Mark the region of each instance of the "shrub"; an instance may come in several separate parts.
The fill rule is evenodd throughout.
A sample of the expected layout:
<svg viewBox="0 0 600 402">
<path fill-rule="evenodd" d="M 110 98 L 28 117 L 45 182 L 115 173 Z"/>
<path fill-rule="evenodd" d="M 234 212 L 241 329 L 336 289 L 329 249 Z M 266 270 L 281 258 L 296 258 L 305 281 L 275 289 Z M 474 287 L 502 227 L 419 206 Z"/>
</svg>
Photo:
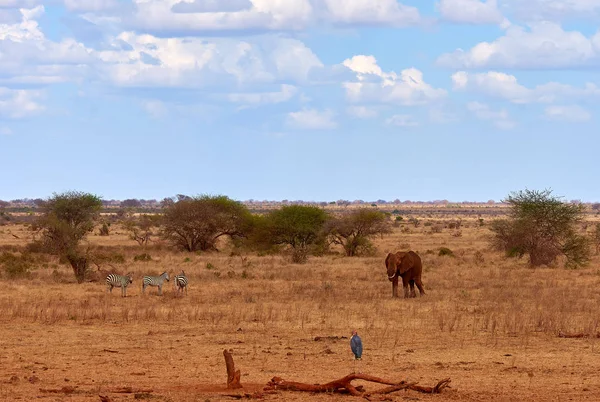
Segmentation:
<svg viewBox="0 0 600 402">
<path fill-rule="evenodd" d="M 389 221 L 385 214 L 376 210 L 362 208 L 353 211 L 340 217 L 331 218 L 326 224 L 325 229 L 329 239 L 333 244 L 337 244 L 342 246 L 347 256 L 356 256 L 374 253 L 374 247 L 370 240 L 371 237 L 388 233 L 391 231 Z"/>
<path fill-rule="evenodd" d="M 28 276 L 33 265 L 34 261 L 30 254 L 26 254 L 16 255 L 12 253 L 7 252 L 3 252 L 0 256 L 0 264 L 2 265 L 7 276 L 12 279 L 17 278 L 24 277 Z"/>
<path fill-rule="evenodd" d="M 326 240 L 323 234 L 323 229 L 328 216 L 326 212 L 319 207 L 298 205 L 289 205 L 270 212 L 262 217 L 256 216 L 253 221 L 253 231 L 251 237 L 251 243 L 262 252 L 268 252 L 280 246 L 288 246 L 291 250 L 291 258 L 293 263 L 303 263 L 307 261 L 309 252 Z"/>
<path fill-rule="evenodd" d="M 246 237 L 251 227 L 252 218 L 250 212 L 242 203 L 232 200 L 225 196 L 211 196 L 206 195 L 197 197 L 181 196 L 177 202 L 163 202 L 164 211 L 162 237 L 178 248 L 191 252 L 199 250 L 204 251 L 212 250 L 217 251 L 216 244 L 219 238 L 226 236 L 233 238 L 240 237 Z"/>
<path fill-rule="evenodd" d="M 438 256 L 454 256 L 454 255 L 453 251 L 448 248 L 444 247 L 440 247 L 442 248 L 439 248 Z"/>
<path fill-rule="evenodd" d="M 532 190 L 526 190 L 510 194 L 506 202 L 510 203 L 511 209 L 509 219 L 493 222 L 490 228 L 493 234 L 490 242 L 494 248 L 505 251 L 506 254 L 521 257 L 528 253 L 530 266 L 550 265 L 556 261 L 560 255 L 566 257 L 565 265 L 572 267 L 584 265 L 589 261 L 589 240 L 583 235 L 578 233 L 577 226 L 583 220 L 584 206 L 580 203 L 567 203 L 551 195 L 551 190 L 538 191 Z"/>
<path fill-rule="evenodd" d="M 71 191 L 60 194 L 55 194 L 46 201 L 41 202 L 42 215 L 36 220 L 32 228 L 41 232 L 45 247 L 53 253 L 58 255 L 61 260 L 67 260 L 71 266 L 78 283 L 82 283 L 88 270 L 88 259 L 86 254 L 80 250 L 79 243 L 92 231 L 102 205 L 101 199 L 96 195 L 80 192 Z"/>
<path fill-rule="evenodd" d="M 133 259 L 135 261 L 140 261 L 145 262 L 153 260 L 149 253 L 141 253 L 143 254 L 135 255 Z"/>
<path fill-rule="evenodd" d="M 108 227 L 107 223 L 103 223 L 100 229 L 99 230 L 99 235 L 102 236 L 108 236 L 109 234 L 109 225 Z"/>
</svg>

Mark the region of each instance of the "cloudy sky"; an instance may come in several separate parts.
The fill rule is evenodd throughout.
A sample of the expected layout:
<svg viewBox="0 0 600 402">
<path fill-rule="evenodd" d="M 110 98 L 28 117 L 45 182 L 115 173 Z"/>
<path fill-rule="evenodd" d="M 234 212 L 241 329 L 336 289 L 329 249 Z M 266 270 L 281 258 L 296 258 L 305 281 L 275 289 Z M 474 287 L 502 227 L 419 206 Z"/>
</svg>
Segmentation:
<svg viewBox="0 0 600 402">
<path fill-rule="evenodd" d="M 600 201 L 598 178 L 600 78 L 600 0 L 587 0 L 115 0 L 0 0 L 0 199 L 44 197 L 67 190 L 89 191 L 107 198 L 161 198 L 178 194 L 224 194 L 236 199 L 302 200 L 375 199 L 476 201 L 499 200 L 514 190 L 552 188 L 555 195 L 587 201 Z"/>
</svg>

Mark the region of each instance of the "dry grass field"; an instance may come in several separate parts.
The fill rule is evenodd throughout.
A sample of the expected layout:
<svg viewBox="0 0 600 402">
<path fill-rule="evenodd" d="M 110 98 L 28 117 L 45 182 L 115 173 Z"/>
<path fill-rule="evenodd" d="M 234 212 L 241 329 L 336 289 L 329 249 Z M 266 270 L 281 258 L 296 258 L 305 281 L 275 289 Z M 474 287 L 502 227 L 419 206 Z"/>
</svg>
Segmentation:
<svg viewBox="0 0 600 402">
<path fill-rule="evenodd" d="M 108 294 L 104 281 L 76 285 L 70 268 L 51 259 L 41 263 L 28 279 L 0 280 L 0 401 L 100 401 L 99 395 L 108 395 L 112 401 L 140 400 L 163 401 L 210 401 L 233 400 L 222 392 L 226 379 L 223 349 L 232 349 L 237 368 L 242 370 L 241 380 L 249 392 L 261 389 L 273 376 L 309 383 L 322 383 L 344 376 L 354 369 L 348 342 L 352 329 L 357 329 L 365 346 L 360 371 L 389 379 L 414 381 L 425 387 L 450 376 L 452 387 L 435 396 L 405 390 L 388 396 L 387 400 L 458 401 L 600 401 L 600 340 L 596 338 L 559 338 L 558 332 L 596 334 L 600 329 L 600 270 L 597 256 L 586 269 L 567 270 L 562 267 L 531 269 L 522 260 L 509 259 L 489 249 L 486 240 L 489 231 L 474 220 L 463 220 L 462 236 L 455 236 L 456 230 L 444 228 L 441 233 L 431 233 L 431 226 L 409 227 L 410 233 L 395 227 L 393 234 L 375 240 L 379 253 L 374 257 L 348 258 L 337 254 L 311 258 L 306 265 L 292 265 L 283 256 L 230 256 L 230 252 L 195 254 L 178 253 L 150 247 L 151 262 L 133 261 L 132 257 L 144 251 L 116 228 L 109 237 L 90 235 L 88 241 L 110 253 L 124 255 L 125 263 L 113 264 L 121 273 L 132 272 L 135 276 L 126 298 L 120 298 L 120 288 Z M 408 249 L 417 250 L 423 259 L 426 297 L 413 299 L 392 299 L 383 261 L 387 252 Z M 189 294 L 178 298 L 170 281 L 159 297 L 154 288 L 141 295 L 141 279 L 144 274 L 177 273 L 184 268 L 190 279 Z M 282 392 L 264 395 L 265 400 L 305 401 L 343 401 L 355 397 Z M 4 226 L 0 228 L 0 247 L 25 245 L 30 235 L 22 226 Z M 455 256 L 438 256 L 439 247 L 451 248 Z M 133 387 L 139 394 L 114 393 L 121 387 Z M 315 336 L 348 337 L 315 341 Z M 367 389 L 377 389 L 376 385 L 366 384 Z M 72 393 L 51 392 L 63 389 Z"/>
</svg>

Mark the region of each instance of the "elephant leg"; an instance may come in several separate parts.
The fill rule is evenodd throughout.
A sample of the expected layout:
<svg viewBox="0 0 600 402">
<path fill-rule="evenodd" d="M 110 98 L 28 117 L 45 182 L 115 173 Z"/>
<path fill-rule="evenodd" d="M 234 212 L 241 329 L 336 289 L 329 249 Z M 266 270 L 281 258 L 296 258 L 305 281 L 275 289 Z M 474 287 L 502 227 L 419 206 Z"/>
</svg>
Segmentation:
<svg viewBox="0 0 600 402">
<path fill-rule="evenodd" d="M 416 297 L 415 288 L 414 289 L 415 282 L 416 281 L 411 279 L 409 282 L 410 288 L 410 297 L 412 298 Z"/>
<path fill-rule="evenodd" d="M 398 297 L 398 283 L 399 281 L 397 275 L 392 281 L 393 298 L 394 298 Z"/>
<path fill-rule="evenodd" d="M 403 276 L 403 282 L 404 298 L 408 298 L 409 296 L 409 283 L 408 278 L 404 278 Z"/>
<path fill-rule="evenodd" d="M 420 278 L 415 281 L 420 293 L 420 297 L 421 296 L 425 295 L 425 293 L 421 279 Z"/>
</svg>

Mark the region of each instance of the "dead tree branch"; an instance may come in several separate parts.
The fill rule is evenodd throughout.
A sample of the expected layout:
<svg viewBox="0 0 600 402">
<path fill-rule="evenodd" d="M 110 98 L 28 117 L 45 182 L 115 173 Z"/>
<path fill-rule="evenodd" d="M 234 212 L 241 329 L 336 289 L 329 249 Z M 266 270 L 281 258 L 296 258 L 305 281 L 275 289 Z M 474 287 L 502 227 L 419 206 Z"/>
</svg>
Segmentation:
<svg viewBox="0 0 600 402">
<path fill-rule="evenodd" d="M 240 381 L 241 374 L 240 369 L 236 371 L 232 355 L 230 351 L 224 350 L 223 353 L 225 360 L 227 372 L 227 389 L 233 389 L 242 388 Z"/>
<path fill-rule="evenodd" d="M 415 383 L 408 383 L 404 381 L 392 381 L 366 374 L 350 374 L 340 379 L 324 384 L 309 384 L 291 381 L 286 381 L 279 377 L 273 377 L 264 390 L 283 390 L 292 391 L 311 392 L 315 393 L 320 392 L 327 392 L 348 393 L 354 396 L 363 396 L 367 397 L 374 394 L 388 394 L 399 390 L 408 389 L 424 393 L 440 393 L 444 388 L 448 387 L 451 381 L 449 378 L 439 381 L 434 387 L 426 387 L 420 386 Z M 391 386 L 380 390 L 367 393 L 360 387 L 356 387 L 350 383 L 355 380 L 362 380 Z"/>
</svg>

